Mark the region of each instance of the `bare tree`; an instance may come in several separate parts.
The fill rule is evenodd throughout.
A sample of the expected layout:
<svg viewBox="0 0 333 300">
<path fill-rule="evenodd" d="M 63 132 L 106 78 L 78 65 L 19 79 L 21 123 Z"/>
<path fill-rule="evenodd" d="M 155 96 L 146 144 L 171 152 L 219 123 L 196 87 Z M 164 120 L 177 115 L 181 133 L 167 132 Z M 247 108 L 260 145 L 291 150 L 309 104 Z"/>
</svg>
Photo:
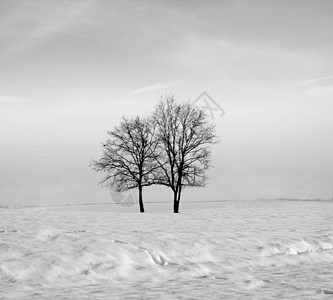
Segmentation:
<svg viewBox="0 0 333 300">
<path fill-rule="evenodd" d="M 143 194 L 143 187 L 152 185 L 154 181 L 154 172 L 158 167 L 156 150 L 157 146 L 157 141 L 155 133 L 155 128 L 151 123 L 150 119 L 137 117 L 130 119 L 123 117 L 121 124 L 108 133 L 108 139 L 102 144 L 103 148 L 103 156 L 97 161 L 93 160 L 91 165 L 94 170 L 107 173 L 101 183 L 113 188 L 118 192 L 125 191 L 131 189 L 138 188 L 139 194 L 139 200 L 140 212 L 144 213 Z"/>
<path fill-rule="evenodd" d="M 174 212 L 178 214 L 182 190 L 186 187 L 200 187 L 205 186 L 207 179 L 205 172 L 209 167 L 211 154 L 210 145 L 216 143 L 215 126 L 209 123 L 206 114 L 200 109 L 189 103 L 177 103 L 173 96 L 167 96 L 165 99 L 160 101 L 153 114 L 153 118 L 158 132 L 159 144 L 158 146 L 160 155 L 157 159 L 160 168 L 156 178 L 157 183 L 171 188 L 173 192 L 174 196 L 173 202 L 174 206 Z"/>
</svg>

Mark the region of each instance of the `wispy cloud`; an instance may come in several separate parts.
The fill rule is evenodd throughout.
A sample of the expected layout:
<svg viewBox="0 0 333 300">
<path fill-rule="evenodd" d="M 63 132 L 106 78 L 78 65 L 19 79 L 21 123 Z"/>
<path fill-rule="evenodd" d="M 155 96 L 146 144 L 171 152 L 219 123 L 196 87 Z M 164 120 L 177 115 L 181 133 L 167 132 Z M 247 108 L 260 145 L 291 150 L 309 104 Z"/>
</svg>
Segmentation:
<svg viewBox="0 0 333 300">
<path fill-rule="evenodd" d="M 292 85 L 291 88 L 302 87 L 304 95 L 312 97 L 322 97 L 333 96 L 333 86 L 332 84 L 327 82 L 328 81 L 332 81 L 333 83 L 333 76 L 328 76 L 324 77 L 320 77 L 307 80 L 298 82 Z"/>
<path fill-rule="evenodd" d="M 147 86 L 133 91 L 127 94 L 127 96 L 130 96 L 143 93 L 152 91 L 164 88 L 167 88 L 173 85 L 173 83 L 169 82 L 164 82 L 166 83 L 161 83 Z"/>
<path fill-rule="evenodd" d="M 313 87 L 304 91 L 304 94 L 308 96 L 317 97 L 332 97 L 333 95 L 333 86 L 319 86 L 317 87 Z"/>
<path fill-rule="evenodd" d="M 323 65 L 324 59 L 317 56 L 310 52 L 300 51 L 277 46 L 273 44 L 265 43 L 265 41 L 259 41 L 255 43 L 248 40 L 238 40 L 230 38 L 222 38 L 218 36 L 211 35 L 199 34 L 193 32 L 188 34 L 182 41 L 180 49 L 174 53 L 172 59 L 179 66 L 185 65 L 192 68 L 203 67 L 211 68 L 211 72 L 217 69 L 217 65 L 223 65 L 223 69 L 231 68 L 234 69 L 239 65 L 243 71 L 248 69 L 261 68 L 263 64 L 278 67 L 280 71 L 282 65 L 288 66 L 292 65 L 296 68 L 316 68 Z"/>
<path fill-rule="evenodd" d="M 80 23 L 79 19 L 94 5 L 95 1 L 70 1 L 63 0 L 59 1 L 26 1 L 19 4 L 21 5 L 14 5 L 7 7 L 7 16 L 0 21 L 0 25 L 2 29 L 0 35 L 0 39 L 4 46 L 3 48 L 10 52 L 19 52 L 24 51 L 42 43 L 50 39 L 56 34 L 65 32 L 76 24 Z"/>
<path fill-rule="evenodd" d="M 305 85 L 319 82 L 323 81 L 332 80 L 333 78 L 333 76 L 327 76 L 325 77 L 321 77 L 308 80 L 299 82 L 293 85 L 294 87 L 297 86 Z"/>
</svg>

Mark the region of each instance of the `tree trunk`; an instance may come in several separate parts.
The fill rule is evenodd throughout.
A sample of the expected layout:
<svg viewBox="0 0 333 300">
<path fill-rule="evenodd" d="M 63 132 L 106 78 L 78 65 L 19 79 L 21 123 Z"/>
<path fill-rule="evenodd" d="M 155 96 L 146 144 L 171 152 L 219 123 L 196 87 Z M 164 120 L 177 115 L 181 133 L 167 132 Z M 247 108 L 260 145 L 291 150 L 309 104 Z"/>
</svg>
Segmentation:
<svg viewBox="0 0 333 300">
<path fill-rule="evenodd" d="M 180 184 L 179 186 L 174 192 L 174 213 L 179 213 L 179 209 L 181 196 L 182 187 Z"/>
<path fill-rule="evenodd" d="M 140 185 L 139 190 L 139 199 L 140 213 L 144 213 L 143 197 L 142 194 L 142 188 Z"/>
<path fill-rule="evenodd" d="M 174 213 L 179 213 L 179 208 L 178 193 L 176 192 L 174 192 L 174 206 L 173 204 Z"/>
</svg>

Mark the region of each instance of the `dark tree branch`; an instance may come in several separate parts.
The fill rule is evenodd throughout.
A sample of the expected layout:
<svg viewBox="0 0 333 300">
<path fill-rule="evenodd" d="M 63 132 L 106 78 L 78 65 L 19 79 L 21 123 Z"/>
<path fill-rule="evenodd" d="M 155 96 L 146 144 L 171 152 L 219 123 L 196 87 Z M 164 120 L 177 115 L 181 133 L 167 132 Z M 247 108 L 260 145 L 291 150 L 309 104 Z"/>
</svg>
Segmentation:
<svg viewBox="0 0 333 300">
<path fill-rule="evenodd" d="M 159 148 L 163 155 L 159 156 L 158 163 L 161 171 L 157 173 L 156 183 L 170 187 L 174 193 L 174 212 L 178 212 L 182 189 L 187 186 L 205 186 L 207 178 L 204 172 L 209 168 L 210 156 L 210 152 L 209 147 L 216 142 L 215 126 L 210 124 L 204 112 L 198 108 L 188 103 L 177 103 L 173 96 L 167 96 L 165 99 L 160 101 L 153 114 L 153 120 L 158 132 Z"/>
</svg>

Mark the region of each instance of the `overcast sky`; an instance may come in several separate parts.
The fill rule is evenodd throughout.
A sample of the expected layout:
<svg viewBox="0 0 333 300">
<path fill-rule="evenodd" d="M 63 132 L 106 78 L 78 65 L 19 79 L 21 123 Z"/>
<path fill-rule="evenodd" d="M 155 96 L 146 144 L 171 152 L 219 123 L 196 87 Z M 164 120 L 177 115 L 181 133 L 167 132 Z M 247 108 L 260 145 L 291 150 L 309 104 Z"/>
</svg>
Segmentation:
<svg viewBox="0 0 333 300">
<path fill-rule="evenodd" d="M 101 177 L 89 169 L 90 160 L 101 157 L 101 143 L 106 137 L 107 131 L 119 123 L 122 115 L 144 115 L 152 111 L 162 95 L 174 94 L 179 101 L 193 101 L 205 90 L 226 113 L 222 118 L 218 112 L 213 116 L 221 143 L 213 148 L 213 167 L 208 174 L 211 179 L 206 189 L 187 191 L 183 200 L 254 199 L 287 197 L 300 198 L 331 198 L 333 189 L 333 1 L 250 1 L 102 1 L 0 0 L 0 204 L 44 204 L 106 202 L 110 201 L 108 191 L 97 185 Z M 157 194 L 147 192 L 146 201 L 156 201 Z M 163 190 L 163 197 L 172 200 L 171 191 Z"/>
</svg>

